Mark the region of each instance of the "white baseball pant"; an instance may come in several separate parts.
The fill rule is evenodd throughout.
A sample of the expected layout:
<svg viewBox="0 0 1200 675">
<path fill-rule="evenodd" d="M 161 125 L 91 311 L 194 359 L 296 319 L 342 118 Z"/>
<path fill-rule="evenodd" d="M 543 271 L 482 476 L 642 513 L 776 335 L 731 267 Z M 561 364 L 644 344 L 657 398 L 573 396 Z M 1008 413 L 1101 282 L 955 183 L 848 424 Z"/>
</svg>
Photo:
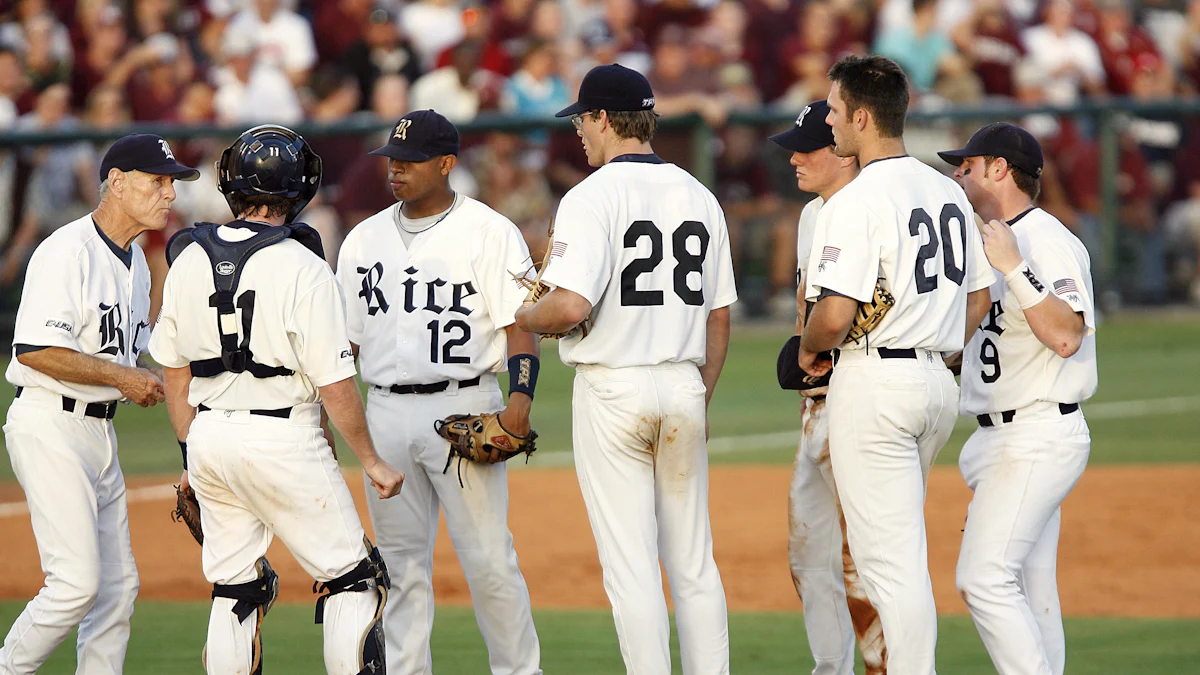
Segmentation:
<svg viewBox="0 0 1200 675">
<path fill-rule="evenodd" d="M 828 422 L 825 399 L 802 398 L 802 435 L 795 461 L 789 493 L 789 526 L 788 557 L 795 588 L 803 603 L 805 627 L 815 664 L 813 675 L 853 675 L 855 662 L 854 650 L 856 641 L 863 656 L 866 675 L 881 675 L 886 672 L 887 654 L 879 615 L 870 602 L 846 541 L 844 519 L 834 480 L 830 458 Z"/>
<path fill-rule="evenodd" d="M 683 674 L 725 674 L 729 672 L 729 645 L 726 602 L 720 575 L 714 560 L 708 501 L 705 388 L 694 362 L 647 367 L 614 369 L 598 366 L 579 366 L 573 385 L 573 439 L 575 465 L 603 571 L 604 588 L 610 600 L 624 662 L 630 675 L 669 675 L 671 671 L 668 616 L 659 565 L 660 557 L 667 574 L 676 614 Z"/>
<path fill-rule="evenodd" d="M 433 672 L 429 641 L 434 618 L 433 552 L 441 506 L 445 510 L 447 529 L 469 587 L 478 624 L 489 654 L 492 675 L 536 675 L 540 673 L 540 647 L 533 621 L 528 589 L 519 567 L 512 535 L 507 523 L 508 497 L 506 463 L 491 465 L 466 461 L 446 467 L 450 443 L 435 432 L 434 422 L 450 415 L 493 412 L 503 408 L 503 398 L 494 375 L 484 375 L 480 385 L 459 390 L 454 382 L 447 391 L 434 394 L 393 394 L 372 389 L 368 398 L 367 419 L 380 456 L 406 475 L 402 494 L 389 500 L 368 500 L 378 545 L 394 583 L 384 614 L 389 675 L 428 675 Z"/>
<path fill-rule="evenodd" d="M 363 530 L 351 493 L 320 427 L 319 405 L 303 404 L 294 407 L 290 418 L 277 418 L 236 411 L 209 410 L 197 413 L 188 433 L 189 480 L 200 504 L 204 541 L 202 553 L 203 572 L 208 582 L 228 586 L 258 579 L 257 560 L 265 554 L 274 537 L 278 536 L 308 574 L 321 583 L 351 572 L 367 555 Z M 326 603 L 323 619 L 325 668 L 330 675 L 358 675 L 362 640 L 373 623 L 378 600 L 377 590 L 334 594 Z M 251 673 L 252 643 L 257 625 L 255 614 L 240 622 L 232 610 L 235 600 L 217 597 L 212 604 L 206 644 L 206 669 L 212 675 Z"/>
<path fill-rule="evenodd" d="M 832 467 L 846 522 L 849 547 L 872 604 L 879 612 L 888 649 L 888 672 L 892 675 L 934 675 L 937 617 L 929 571 L 924 509 L 928 472 L 938 452 L 949 438 L 958 413 L 958 386 L 939 354 L 914 349 L 916 358 L 882 358 L 878 349 L 842 351 L 834 369 L 827 400 Z"/>
<path fill-rule="evenodd" d="M 974 494 L 969 510 L 956 572 L 957 584 L 999 675 L 1062 675 L 1065 665 L 1065 641 L 1056 578 L 1057 549 L 1061 520 L 1061 504 L 1082 476 L 1090 453 L 1090 434 L 1084 415 L 1078 410 L 1062 416 L 1056 403 L 1039 403 L 1017 411 L 1011 422 L 1004 423 L 1000 414 L 991 415 L 994 426 L 978 428 L 965 445 L 959 460 L 961 473 Z"/>
<path fill-rule="evenodd" d="M 77 404 L 74 413 L 63 412 L 62 397 L 40 388 L 25 388 L 9 409 L 4 432 L 13 470 L 25 493 L 46 584 L 15 621 L 0 648 L 0 675 L 33 674 L 78 624 L 76 673 L 104 675 L 122 673 L 130 630 L 130 622 L 139 581 L 130 543 L 125 483 L 117 456 L 117 441 L 111 421 L 83 416 L 84 404 Z"/>
</svg>

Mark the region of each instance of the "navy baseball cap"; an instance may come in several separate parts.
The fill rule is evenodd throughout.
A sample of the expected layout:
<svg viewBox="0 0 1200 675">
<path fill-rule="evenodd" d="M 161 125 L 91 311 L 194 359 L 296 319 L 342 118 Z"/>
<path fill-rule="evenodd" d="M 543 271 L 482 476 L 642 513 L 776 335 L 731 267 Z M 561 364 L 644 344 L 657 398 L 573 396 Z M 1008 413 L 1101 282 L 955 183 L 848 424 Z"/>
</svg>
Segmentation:
<svg viewBox="0 0 1200 675">
<path fill-rule="evenodd" d="M 406 162 L 423 162 L 439 156 L 450 155 L 458 155 L 460 150 L 460 138 L 457 128 L 447 119 L 433 109 L 410 112 L 397 121 L 387 144 L 368 153 Z"/>
<path fill-rule="evenodd" d="M 577 102 L 557 113 L 555 117 L 566 117 L 592 110 L 623 111 L 633 111 L 652 110 L 655 104 L 655 99 L 649 82 L 641 73 L 617 64 L 595 66 L 586 75 L 581 83 Z"/>
<path fill-rule="evenodd" d="M 1010 164 L 1035 177 L 1040 177 L 1043 166 L 1043 154 L 1040 144 L 1032 134 L 1020 127 L 1007 123 L 1000 122 L 987 125 L 978 130 L 970 139 L 963 149 L 939 152 L 938 156 L 951 165 L 958 166 L 965 157 L 984 156 L 1003 157 Z"/>
<path fill-rule="evenodd" d="M 826 100 L 819 100 L 807 105 L 796 119 L 793 128 L 781 133 L 770 136 L 769 139 L 784 148 L 793 152 L 809 153 L 835 144 L 832 128 L 825 122 L 830 109 Z"/>
<path fill-rule="evenodd" d="M 199 178 L 200 172 L 193 168 L 180 164 L 176 159 L 166 140 L 156 135 L 148 134 L 131 134 L 117 140 L 108 150 L 102 160 L 99 175 L 102 182 L 107 179 L 109 172 L 113 167 L 125 172 L 135 170 L 150 174 L 169 176 L 177 180 L 194 181 Z"/>
</svg>

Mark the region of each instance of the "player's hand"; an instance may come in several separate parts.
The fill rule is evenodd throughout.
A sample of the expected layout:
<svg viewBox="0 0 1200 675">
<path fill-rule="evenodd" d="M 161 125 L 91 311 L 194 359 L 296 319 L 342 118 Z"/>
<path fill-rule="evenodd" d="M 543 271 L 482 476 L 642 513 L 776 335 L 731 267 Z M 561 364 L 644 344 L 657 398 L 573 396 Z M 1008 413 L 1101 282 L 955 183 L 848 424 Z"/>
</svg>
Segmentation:
<svg viewBox="0 0 1200 675">
<path fill-rule="evenodd" d="M 1024 259 L 1020 252 L 1015 235 L 1009 225 L 1001 221 L 993 219 L 983 225 L 980 231 L 983 239 L 984 250 L 990 264 L 1003 275 L 1010 274 Z"/>
<path fill-rule="evenodd" d="M 377 491 L 381 499 L 388 499 L 399 494 L 405 477 L 403 473 L 399 471 L 381 459 L 373 465 L 364 469 L 373 486 Z"/>
<path fill-rule="evenodd" d="M 143 407 L 149 407 L 165 400 L 165 390 L 163 382 L 150 370 L 143 368 L 130 368 L 125 371 L 125 375 L 117 384 L 117 388 L 126 399 Z"/>
<path fill-rule="evenodd" d="M 800 351 L 798 362 L 799 367 L 807 373 L 815 377 L 821 377 L 828 373 L 832 370 L 832 361 L 825 359 L 819 359 L 819 353 L 815 352 L 810 352 L 802 347 Z"/>
</svg>

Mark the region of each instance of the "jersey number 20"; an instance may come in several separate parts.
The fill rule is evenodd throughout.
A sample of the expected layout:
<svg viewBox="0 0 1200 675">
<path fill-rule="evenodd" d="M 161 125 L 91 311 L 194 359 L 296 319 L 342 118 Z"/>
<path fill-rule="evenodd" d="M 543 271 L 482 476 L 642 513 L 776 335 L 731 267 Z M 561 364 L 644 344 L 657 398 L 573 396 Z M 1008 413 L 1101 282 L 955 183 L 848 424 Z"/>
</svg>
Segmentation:
<svg viewBox="0 0 1200 675">
<path fill-rule="evenodd" d="M 922 208 L 915 209 L 910 213 L 909 230 L 911 236 L 920 238 L 922 228 L 926 231 L 929 241 L 921 246 L 917 252 L 914 277 L 918 294 L 923 294 L 935 290 L 938 285 L 938 275 L 936 269 L 932 275 L 926 274 L 926 262 L 937 255 L 940 246 L 942 250 L 945 276 L 954 283 L 961 286 L 965 278 L 966 221 L 961 210 L 956 204 L 948 203 L 943 206 L 940 213 L 938 226 L 936 230 L 931 216 Z M 957 266 L 951 227 L 956 220 L 960 230 L 960 240 L 963 245 L 962 266 Z"/>
<path fill-rule="evenodd" d="M 621 306 L 656 306 L 664 304 L 664 292 L 660 290 L 637 290 L 637 279 L 640 275 L 653 272 L 663 260 L 663 236 L 661 231 L 652 221 L 640 220 L 633 222 L 624 235 L 623 242 L 625 248 L 635 248 L 642 237 L 650 238 L 651 250 L 648 256 L 630 261 L 621 272 Z M 703 306 L 703 288 L 692 290 L 688 284 L 688 275 L 693 272 L 700 272 L 707 253 L 710 236 L 703 224 L 697 221 L 684 221 L 672 234 L 672 253 L 676 261 L 673 274 L 673 288 L 675 293 L 686 305 Z M 690 236 L 699 240 L 699 254 L 693 254 L 686 248 Z"/>
</svg>

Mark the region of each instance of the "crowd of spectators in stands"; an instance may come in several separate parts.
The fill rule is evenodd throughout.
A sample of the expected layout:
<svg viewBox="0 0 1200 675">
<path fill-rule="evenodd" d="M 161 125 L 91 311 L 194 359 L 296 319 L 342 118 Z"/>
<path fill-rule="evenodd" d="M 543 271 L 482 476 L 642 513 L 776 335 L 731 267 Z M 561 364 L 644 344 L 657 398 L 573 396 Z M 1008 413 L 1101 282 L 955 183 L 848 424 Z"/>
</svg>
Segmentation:
<svg viewBox="0 0 1200 675">
<path fill-rule="evenodd" d="M 827 70 L 842 54 L 875 52 L 895 59 L 910 75 L 915 109 L 935 110 L 1000 101 L 1062 106 L 1119 96 L 1150 102 L 1194 95 L 1200 88 L 1200 0 L 184 0 L 0 0 L 0 130 L 118 129 L 132 122 L 233 125 L 362 119 L 387 124 L 411 109 L 434 108 L 459 124 L 486 112 L 546 117 L 572 101 L 580 79 L 593 64 L 618 62 L 647 74 L 663 116 L 695 114 L 715 129 L 716 191 L 728 215 L 740 280 L 753 313 L 790 312 L 793 283 L 795 222 L 806 196 L 797 192 L 787 157 L 764 140 L 769 129 L 726 124 L 731 112 L 773 108 L 791 115 L 828 93 Z M 1200 166 L 1190 158 L 1200 151 L 1200 121 L 1177 115 L 1127 115 L 1120 120 L 1118 289 L 1127 302 L 1157 302 L 1187 297 L 1200 304 Z M 573 131 L 560 125 L 552 130 L 468 135 L 454 186 L 501 211 L 521 227 L 536 255 L 558 197 L 590 172 Z M 0 288 L 18 282 L 31 247 L 52 229 L 86 212 L 94 205 L 100 144 L 76 143 L 0 151 Z M 1098 131 L 1090 118 L 1042 114 L 1018 119 L 1041 139 L 1047 155 L 1042 201 L 1101 256 Z M 326 163 L 324 187 L 304 218 L 322 230 L 333 253 L 347 228 L 391 203 L 382 159 L 364 154 L 381 138 L 347 135 L 309 138 Z M 202 168 L 207 179 L 178 187 L 177 222 L 226 219 L 227 210 L 211 179 L 213 162 L 230 139 L 176 140 L 178 160 Z M 913 153 L 923 158 L 954 144 L 973 129 L 959 124 L 914 127 Z M 658 154 L 687 168 L 695 150 L 689 132 L 671 129 L 654 140 Z"/>
</svg>

